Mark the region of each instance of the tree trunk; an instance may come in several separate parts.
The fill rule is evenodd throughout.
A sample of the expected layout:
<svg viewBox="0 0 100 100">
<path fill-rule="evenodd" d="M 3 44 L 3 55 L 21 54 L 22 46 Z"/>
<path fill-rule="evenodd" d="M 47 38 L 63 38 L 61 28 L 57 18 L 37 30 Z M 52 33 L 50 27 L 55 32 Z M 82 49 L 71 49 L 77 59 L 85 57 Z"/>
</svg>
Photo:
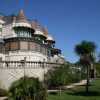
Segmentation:
<svg viewBox="0 0 100 100">
<path fill-rule="evenodd" d="M 61 91 L 61 85 L 59 88 L 59 94 L 61 97 L 61 93 L 62 89 Z"/>
<path fill-rule="evenodd" d="M 87 65 L 87 78 L 86 89 L 86 93 L 90 92 L 89 91 L 89 77 L 90 75 L 89 74 L 90 70 L 89 72 L 90 68 L 89 70 L 89 65 Z"/>
</svg>

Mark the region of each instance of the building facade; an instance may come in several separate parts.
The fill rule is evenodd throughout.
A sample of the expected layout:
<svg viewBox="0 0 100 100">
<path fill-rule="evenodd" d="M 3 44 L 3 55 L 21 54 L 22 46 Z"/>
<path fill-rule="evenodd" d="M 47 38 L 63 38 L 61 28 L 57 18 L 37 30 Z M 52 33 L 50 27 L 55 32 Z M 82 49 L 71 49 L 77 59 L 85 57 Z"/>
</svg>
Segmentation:
<svg viewBox="0 0 100 100">
<path fill-rule="evenodd" d="M 7 88 L 10 86 L 11 82 L 15 80 L 14 77 L 12 78 L 11 74 L 13 74 L 13 76 L 18 76 L 17 79 L 24 75 L 23 74 L 21 75 L 19 74 L 24 73 L 22 67 L 22 69 L 18 69 L 18 68 L 19 65 L 24 63 L 22 62 L 27 62 L 27 66 L 35 66 L 31 64 L 36 62 L 41 63 L 39 62 L 52 63 L 64 63 L 64 58 L 61 53 L 61 50 L 57 48 L 55 48 L 55 41 L 49 33 L 47 28 L 42 26 L 35 20 L 28 20 L 24 14 L 23 10 L 21 9 L 16 17 L 15 15 L 9 16 L 0 16 L 0 75 L 1 73 L 0 77 L 1 87 L 5 87 Z M 37 69 L 31 68 L 27 68 L 27 70 L 25 68 L 24 72 L 26 70 L 26 74 L 29 74 L 29 76 L 33 76 L 33 74 L 32 73 L 34 73 L 34 76 L 38 77 L 42 80 L 41 76 L 43 76 L 43 69 L 39 68 L 40 64 L 39 66 L 38 64 Z M 49 69 L 46 69 L 46 73 L 47 71 Z M 9 83 L 9 84 L 7 87 L 7 83 Z M 5 79 L 9 79 L 9 81 L 7 80 Z M 13 68 L 10 67 L 14 66 L 13 67 Z M 30 70 L 31 71 L 33 72 L 31 73 Z M 4 86 L 2 85 L 5 84 Z M 24 66 L 26 66 L 25 64 Z M 16 65 L 17 67 L 15 67 Z"/>
</svg>

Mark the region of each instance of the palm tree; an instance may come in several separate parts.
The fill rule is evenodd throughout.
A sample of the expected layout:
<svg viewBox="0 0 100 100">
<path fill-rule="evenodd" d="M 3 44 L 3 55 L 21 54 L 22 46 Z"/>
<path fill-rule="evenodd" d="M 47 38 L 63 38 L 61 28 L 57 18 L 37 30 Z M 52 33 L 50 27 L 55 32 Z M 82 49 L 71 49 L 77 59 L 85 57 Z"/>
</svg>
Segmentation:
<svg viewBox="0 0 100 100">
<path fill-rule="evenodd" d="M 76 53 L 80 58 L 80 63 L 84 66 L 86 66 L 87 70 L 87 79 L 86 92 L 88 92 L 89 80 L 90 76 L 90 72 L 91 68 L 93 73 L 94 67 L 93 69 L 93 64 L 95 60 L 95 55 L 94 57 L 96 46 L 94 42 L 86 41 L 82 41 L 81 43 L 76 45 L 75 47 L 75 51 Z"/>
</svg>

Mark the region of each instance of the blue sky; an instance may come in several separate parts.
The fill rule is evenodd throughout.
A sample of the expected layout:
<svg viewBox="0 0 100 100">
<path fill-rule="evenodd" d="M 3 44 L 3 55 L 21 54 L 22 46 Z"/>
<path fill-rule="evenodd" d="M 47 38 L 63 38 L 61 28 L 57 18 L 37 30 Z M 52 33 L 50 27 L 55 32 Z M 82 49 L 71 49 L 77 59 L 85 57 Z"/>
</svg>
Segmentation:
<svg viewBox="0 0 100 100">
<path fill-rule="evenodd" d="M 81 42 L 82 40 L 86 40 L 93 41 L 96 43 L 97 47 L 97 53 L 100 52 L 100 12 L 100 0 L 0 0 L 0 12 L 4 13 L 5 15 L 9 15 L 13 13 L 17 14 L 19 10 L 19 9 L 23 8 L 26 16 L 30 18 L 31 19 L 36 19 L 43 25 L 48 27 L 49 31 L 52 35 L 56 41 L 56 47 L 60 48 L 62 50 L 63 54 L 68 61 L 74 62 L 78 60 L 78 58 L 74 51 L 74 48 L 76 44 Z"/>
</svg>

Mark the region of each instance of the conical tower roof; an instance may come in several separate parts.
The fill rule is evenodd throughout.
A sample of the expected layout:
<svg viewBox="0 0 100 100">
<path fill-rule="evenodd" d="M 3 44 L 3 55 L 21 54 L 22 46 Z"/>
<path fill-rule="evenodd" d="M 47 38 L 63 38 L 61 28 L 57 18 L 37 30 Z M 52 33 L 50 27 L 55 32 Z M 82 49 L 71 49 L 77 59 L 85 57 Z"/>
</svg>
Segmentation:
<svg viewBox="0 0 100 100">
<path fill-rule="evenodd" d="M 33 20 L 31 24 L 32 29 L 34 29 L 34 31 L 37 27 L 37 22 Z"/>
<path fill-rule="evenodd" d="M 17 15 L 17 19 L 18 21 L 27 22 L 26 17 L 25 17 L 23 9 L 22 8 L 19 12 L 18 17 Z"/>
<path fill-rule="evenodd" d="M 48 33 L 48 28 L 47 27 L 43 27 L 43 31 L 45 36 L 47 37 Z"/>
<path fill-rule="evenodd" d="M 31 28 L 31 24 L 29 22 L 26 18 L 24 14 L 24 12 L 22 8 L 19 12 L 17 17 L 16 20 L 14 27 L 26 27 Z"/>
<path fill-rule="evenodd" d="M 23 9 L 22 8 L 19 12 L 18 17 L 21 18 L 25 18 Z"/>
</svg>

